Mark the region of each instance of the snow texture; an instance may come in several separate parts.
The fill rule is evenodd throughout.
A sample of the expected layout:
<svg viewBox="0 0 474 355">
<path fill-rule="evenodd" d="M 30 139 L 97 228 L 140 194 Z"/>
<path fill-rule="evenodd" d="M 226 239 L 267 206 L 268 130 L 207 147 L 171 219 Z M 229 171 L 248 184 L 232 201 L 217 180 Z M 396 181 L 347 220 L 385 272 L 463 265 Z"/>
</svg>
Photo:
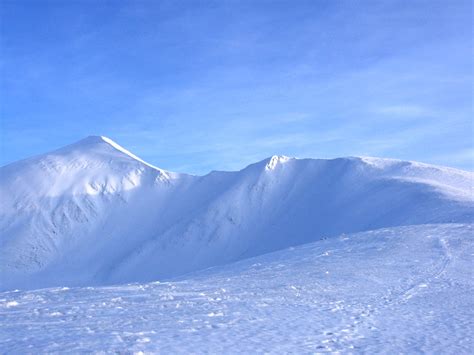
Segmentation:
<svg viewBox="0 0 474 355">
<path fill-rule="evenodd" d="M 145 162 L 106 137 L 92 136 L 56 151 L 0 167 L 0 353 L 160 352 L 167 353 L 285 353 L 472 353 L 474 328 L 473 231 L 474 204 L 472 172 L 412 162 L 368 157 L 353 157 L 324 160 L 274 156 L 235 172 L 212 172 L 202 177 L 164 171 Z"/>
<path fill-rule="evenodd" d="M 432 353 L 471 354 L 473 349 L 474 287 L 472 271 L 474 250 L 472 225 L 446 224 L 397 227 L 330 238 L 187 275 L 173 281 L 103 287 L 69 288 L 65 287 L 26 291 L 0 292 L 0 348 L 2 353 L 98 352 L 227 353 L 317 353 L 330 352 L 353 353 Z"/>
<path fill-rule="evenodd" d="M 473 173 L 412 162 L 374 158 L 302 159 L 275 156 L 236 172 L 212 172 L 204 176 L 193 176 L 169 172 L 147 164 L 108 138 L 92 136 L 64 148 L 0 168 L 0 233 L 1 289 L 97 285 L 163 280 L 208 267 L 224 264 L 328 237 L 385 227 L 434 223 L 470 223 L 474 216 L 472 191 Z"/>
</svg>

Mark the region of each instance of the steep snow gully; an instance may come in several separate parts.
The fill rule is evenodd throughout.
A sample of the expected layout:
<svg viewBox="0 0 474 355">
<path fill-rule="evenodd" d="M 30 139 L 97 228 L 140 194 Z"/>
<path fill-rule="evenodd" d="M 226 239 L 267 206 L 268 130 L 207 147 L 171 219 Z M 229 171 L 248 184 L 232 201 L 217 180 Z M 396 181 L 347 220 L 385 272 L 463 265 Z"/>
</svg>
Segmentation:
<svg viewBox="0 0 474 355">
<path fill-rule="evenodd" d="M 329 159 L 299 159 L 275 156 L 235 172 L 212 172 L 204 176 L 195 176 L 170 172 L 149 165 L 108 138 L 93 136 L 52 152 L 14 163 L 0 168 L 0 237 L 1 289 L 59 286 L 101 285 L 162 280 L 209 267 L 224 264 L 339 235 L 387 227 L 443 223 L 471 223 L 473 219 L 473 173 L 449 168 L 405 161 L 360 157 Z"/>
</svg>

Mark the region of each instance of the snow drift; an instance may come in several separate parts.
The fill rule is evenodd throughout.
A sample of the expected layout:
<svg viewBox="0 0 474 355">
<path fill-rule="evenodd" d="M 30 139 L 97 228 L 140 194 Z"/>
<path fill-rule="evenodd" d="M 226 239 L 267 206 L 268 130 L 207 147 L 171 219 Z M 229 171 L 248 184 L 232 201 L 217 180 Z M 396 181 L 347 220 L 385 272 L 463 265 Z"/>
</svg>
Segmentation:
<svg viewBox="0 0 474 355">
<path fill-rule="evenodd" d="M 470 223 L 474 218 L 472 186 L 473 173 L 449 168 L 396 160 L 352 157 L 327 160 L 315 159 L 299 159 L 275 156 L 235 172 L 212 172 L 204 176 L 194 176 L 169 172 L 149 165 L 106 137 L 89 137 L 81 141 L 50 153 L 0 167 L 0 221 L 2 288 L 23 287 L 31 288 L 58 285 L 92 285 L 162 279 L 337 235 L 385 227 L 434 223 Z"/>
<path fill-rule="evenodd" d="M 472 354 L 474 306 L 474 280 L 472 272 L 474 249 L 472 225 L 450 224 L 395 227 L 339 236 L 201 271 L 171 281 L 96 287 L 63 287 L 26 291 L 0 292 L 0 346 L 4 354 L 55 353 L 160 353 L 235 354 L 273 353 L 320 354 L 324 353 L 413 354 Z"/>
</svg>

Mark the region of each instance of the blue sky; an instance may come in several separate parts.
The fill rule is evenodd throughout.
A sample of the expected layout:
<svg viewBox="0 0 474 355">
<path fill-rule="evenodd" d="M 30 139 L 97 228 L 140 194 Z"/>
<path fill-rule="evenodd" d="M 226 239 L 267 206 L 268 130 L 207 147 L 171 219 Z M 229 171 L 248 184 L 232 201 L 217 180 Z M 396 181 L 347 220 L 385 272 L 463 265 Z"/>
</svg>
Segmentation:
<svg viewBox="0 0 474 355">
<path fill-rule="evenodd" d="M 274 154 L 321 158 L 355 155 L 367 155 L 414 160 L 474 170 L 472 75 L 472 1 L 374 1 L 337 0 L 239 1 L 47 1 L 5 0 L 1 6 L 1 107 L 1 165 L 66 145 L 89 135 L 106 135 L 154 165 L 170 170 L 201 174 L 214 170 L 234 170 Z"/>
</svg>

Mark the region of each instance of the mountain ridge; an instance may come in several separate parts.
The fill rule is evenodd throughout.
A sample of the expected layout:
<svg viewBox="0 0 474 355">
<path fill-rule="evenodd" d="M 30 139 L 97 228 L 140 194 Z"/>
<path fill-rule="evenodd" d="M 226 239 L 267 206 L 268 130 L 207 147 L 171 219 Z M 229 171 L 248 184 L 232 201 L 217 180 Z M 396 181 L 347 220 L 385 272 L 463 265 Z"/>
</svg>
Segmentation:
<svg viewBox="0 0 474 355">
<path fill-rule="evenodd" d="M 376 166 L 401 163 L 418 165 L 419 166 L 431 167 L 461 173 L 466 173 L 473 174 L 474 172 L 444 165 L 430 164 L 412 160 L 406 160 L 394 158 L 385 158 L 372 156 L 358 155 L 352 155 L 340 157 L 328 158 L 306 158 L 276 154 L 250 164 L 238 170 L 213 170 L 204 174 L 193 174 L 182 172 L 173 171 L 161 168 L 142 159 L 107 136 L 99 135 L 91 135 L 72 143 L 52 150 L 48 153 L 41 153 L 0 166 L 0 169 L 26 161 L 36 159 L 44 156 L 48 154 L 53 154 L 75 146 L 84 147 L 84 145 L 101 144 L 107 144 L 114 148 L 118 151 L 150 167 L 161 171 L 170 172 L 176 174 L 183 174 L 200 177 L 205 176 L 213 172 L 235 172 L 240 171 L 252 165 L 257 164 L 269 163 L 273 160 L 279 161 L 294 160 L 315 160 L 328 161 L 338 159 L 348 159 L 346 160 L 356 159 L 360 160 L 368 164 Z"/>
<path fill-rule="evenodd" d="M 419 163 L 377 158 L 296 159 L 283 156 L 273 156 L 234 172 L 214 172 L 201 176 L 169 172 L 150 165 L 106 137 L 92 136 L 63 148 L 0 168 L 0 193 L 3 197 L 0 208 L 2 287 L 100 284 L 161 279 L 270 252 L 336 235 L 392 226 L 432 223 L 467 223 L 473 219 L 472 173 Z"/>
</svg>

